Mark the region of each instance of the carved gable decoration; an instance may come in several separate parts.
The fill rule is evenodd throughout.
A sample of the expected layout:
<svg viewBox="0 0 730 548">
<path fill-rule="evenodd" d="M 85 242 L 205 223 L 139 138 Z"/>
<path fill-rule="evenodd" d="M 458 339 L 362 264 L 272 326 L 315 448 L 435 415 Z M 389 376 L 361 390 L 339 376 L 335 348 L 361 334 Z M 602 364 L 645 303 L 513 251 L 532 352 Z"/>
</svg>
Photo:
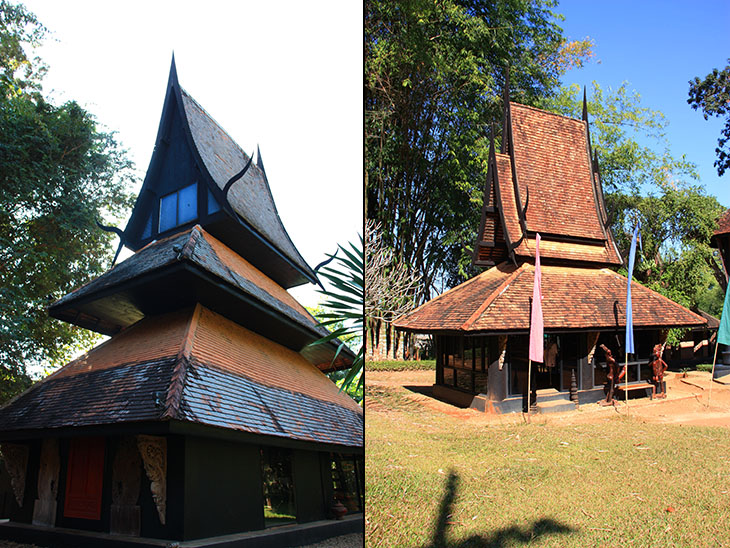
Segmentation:
<svg viewBox="0 0 730 548">
<path fill-rule="evenodd" d="M 151 483 L 150 488 L 158 513 L 161 524 L 165 525 L 166 521 L 166 490 L 167 468 L 167 449 L 166 438 L 162 437 L 145 435 L 137 435 L 137 441 L 138 447 L 143 461 L 146 474 Z"/>
</svg>

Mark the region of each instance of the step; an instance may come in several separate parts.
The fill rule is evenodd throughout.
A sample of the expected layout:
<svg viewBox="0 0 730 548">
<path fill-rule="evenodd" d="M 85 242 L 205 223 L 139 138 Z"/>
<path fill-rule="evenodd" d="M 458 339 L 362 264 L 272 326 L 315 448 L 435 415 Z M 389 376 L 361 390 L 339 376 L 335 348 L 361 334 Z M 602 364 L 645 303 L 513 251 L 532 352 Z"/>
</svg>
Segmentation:
<svg viewBox="0 0 730 548">
<path fill-rule="evenodd" d="M 536 391 L 537 398 L 537 402 L 556 401 L 570 401 L 570 393 L 566 391 L 567 392 L 561 392 L 553 388 L 549 388 L 545 389 L 541 389 Z"/>
<path fill-rule="evenodd" d="M 556 400 L 544 402 L 543 403 L 539 399 L 536 407 L 539 414 L 544 414 L 573 411 L 577 408 L 576 404 L 570 401 Z"/>
</svg>

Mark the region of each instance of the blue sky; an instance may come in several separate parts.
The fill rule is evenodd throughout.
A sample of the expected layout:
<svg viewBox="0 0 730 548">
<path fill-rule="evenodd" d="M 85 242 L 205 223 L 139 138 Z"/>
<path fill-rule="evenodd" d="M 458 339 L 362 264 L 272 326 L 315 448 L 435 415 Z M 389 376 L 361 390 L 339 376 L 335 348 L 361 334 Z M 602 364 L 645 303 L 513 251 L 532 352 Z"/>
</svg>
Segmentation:
<svg viewBox="0 0 730 548">
<path fill-rule="evenodd" d="M 724 69 L 730 56 L 730 2 L 701 0 L 692 3 L 674 0 L 661 1 L 623 0 L 600 2 L 581 0 L 561 0 L 555 11 L 564 15 L 565 19 L 561 24 L 565 35 L 571 39 L 593 38 L 595 58 L 583 68 L 569 71 L 563 79 L 565 84 L 576 83 L 589 86 L 594 79 L 604 87 L 618 88 L 624 80 L 642 96 L 642 105 L 664 113 L 669 123 L 666 133 L 672 154 L 676 157 L 683 155 L 697 166 L 701 184 L 726 207 L 730 207 L 730 172 L 719 178 L 715 166 L 715 150 L 723 123 L 721 119 L 705 120 L 700 112 L 692 109 L 687 103 L 689 81 L 697 75 L 702 78 L 714 68 Z"/>
</svg>

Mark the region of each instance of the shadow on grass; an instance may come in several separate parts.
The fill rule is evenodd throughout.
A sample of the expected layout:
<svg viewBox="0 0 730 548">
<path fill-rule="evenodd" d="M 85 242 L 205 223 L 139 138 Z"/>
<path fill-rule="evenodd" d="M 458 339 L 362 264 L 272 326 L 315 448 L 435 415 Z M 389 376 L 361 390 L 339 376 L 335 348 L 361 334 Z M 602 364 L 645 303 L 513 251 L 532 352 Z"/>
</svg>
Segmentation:
<svg viewBox="0 0 730 548">
<path fill-rule="evenodd" d="M 439 401 L 458 408 L 465 409 L 469 407 L 468 405 L 460 405 L 446 399 L 439 397 L 434 394 L 432 385 L 411 385 L 405 386 L 402 387 L 411 392 L 423 395 L 431 398 L 437 401 Z"/>
<path fill-rule="evenodd" d="M 448 528 L 452 524 L 449 519 L 454 511 L 454 501 L 458 487 L 459 479 L 457 474 L 450 472 L 447 482 L 444 495 L 439 508 L 439 513 L 432 542 L 422 548 L 500 548 L 518 543 L 527 544 L 533 541 L 536 537 L 551 534 L 566 534 L 574 532 L 574 528 L 549 518 L 543 518 L 536 521 L 531 525 L 523 528 L 513 525 L 482 535 L 473 535 L 465 539 L 451 541 L 447 539 Z"/>
</svg>

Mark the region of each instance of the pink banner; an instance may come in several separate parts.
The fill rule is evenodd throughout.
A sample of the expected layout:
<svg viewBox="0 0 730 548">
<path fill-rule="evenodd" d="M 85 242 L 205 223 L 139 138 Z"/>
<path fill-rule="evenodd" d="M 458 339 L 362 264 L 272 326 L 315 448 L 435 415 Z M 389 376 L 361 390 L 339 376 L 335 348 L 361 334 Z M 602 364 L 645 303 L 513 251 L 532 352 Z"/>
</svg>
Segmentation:
<svg viewBox="0 0 730 548">
<path fill-rule="evenodd" d="M 529 359 L 534 362 L 538 362 L 542 363 L 544 361 L 543 352 L 543 340 L 544 328 L 542 306 L 541 271 L 539 249 L 539 245 L 541 238 L 538 232 L 536 236 L 535 269 L 530 328 Z"/>
</svg>

